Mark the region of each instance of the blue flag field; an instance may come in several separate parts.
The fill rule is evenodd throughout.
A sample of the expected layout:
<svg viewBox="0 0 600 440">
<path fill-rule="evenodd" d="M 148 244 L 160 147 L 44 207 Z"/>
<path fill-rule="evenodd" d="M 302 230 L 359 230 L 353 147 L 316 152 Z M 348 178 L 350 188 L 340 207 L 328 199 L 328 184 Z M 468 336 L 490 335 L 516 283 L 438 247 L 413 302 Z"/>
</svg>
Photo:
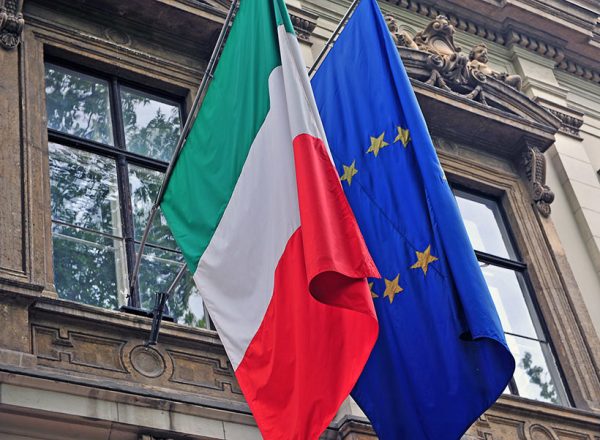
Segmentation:
<svg viewBox="0 0 600 440">
<path fill-rule="evenodd" d="M 384 440 L 458 440 L 472 423 L 500 396 L 513 374 L 515 362 L 508 349 L 499 319 L 460 216 L 457 205 L 439 162 L 409 79 L 375 0 L 362 0 L 312 80 L 315 97 L 342 184 L 382 279 L 371 279 L 371 290 L 380 325 L 379 337 L 369 360 L 351 395 L 371 421 L 379 437 Z"/>
</svg>

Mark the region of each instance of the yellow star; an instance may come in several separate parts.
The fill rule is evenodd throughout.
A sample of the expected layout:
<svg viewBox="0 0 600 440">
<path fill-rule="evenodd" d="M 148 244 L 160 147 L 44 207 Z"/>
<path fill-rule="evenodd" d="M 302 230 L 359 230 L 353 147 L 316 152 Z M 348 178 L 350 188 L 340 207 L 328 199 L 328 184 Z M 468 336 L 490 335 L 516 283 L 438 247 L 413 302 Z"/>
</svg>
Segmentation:
<svg viewBox="0 0 600 440">
<path fill-rule="evenodd" d="M 373 287 L 374 283 L 370 281 L 369 286 L 371 293 L 372 298 L 377 298 L 380 296 L 378 295 L 373 291 Z"/>
<path fill-rule="evenodd" d="M 384 297 L 388 297 L 391 305 L 391 303 L 392 303 L 396 294 L 402 292 L 404 289 L 398 285 L 399 280 L 399 274 L 392 280 L 384 279 L 386 286 L 384 293 Z"/>
<path fill-rule="evenodd" d="M 416 251 L 417 257 L 417 262 L 412 265 L 410 269 L 415 269 L 422 268 L 424 275 L 426 275 L 428 270 L 428 265 L 435 261 L 439 259 L 430 253 L 430 244 L 428 247 L 422 252 Z"/>
<path fill-rule="evenodd" d="M 341 182 L 342 181 L 346 180 L 350 186 L 351 185 L 352 177 L 358 173 L 358 171 L 355 167 L 355 162 L 354 160 L 350 166 L 343 165 L 344 172 L 341 178 Z"/>
<path fill-rule="evenodd" d="M 388 143 L 384 141 L 384 136 L 385 132 L 383 132 L 380 136 L 376 137 L 374 137 L 370 136 L 370 140 L 371 144 L 368 150 L 367 149 L 367 153 L 372 152 L 377 157 L 379 150 L 383 148 L 384 147 L 389 145 Z"/>
<path fill-rule="evenodd" d="M 397 136 L 394 140 L 394 142 L 401 141 L 404 147 L 406 148 L 408 143 L 411 139 L 410 137 L 409 130 L 408 129 L 404 129 L 400 126 L 397 126 L 398 135 Z"/>
</svg>

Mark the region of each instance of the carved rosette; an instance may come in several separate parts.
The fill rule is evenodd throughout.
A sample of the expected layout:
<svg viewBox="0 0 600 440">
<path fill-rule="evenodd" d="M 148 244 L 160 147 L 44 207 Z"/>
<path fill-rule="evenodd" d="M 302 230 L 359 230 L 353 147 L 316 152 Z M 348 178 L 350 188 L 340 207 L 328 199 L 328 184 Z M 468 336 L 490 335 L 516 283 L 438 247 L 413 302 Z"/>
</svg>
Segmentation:
<svg viewBox="0 0 600 440">
<path fill-rule="evenodd" d="M 548 217 L 551 212 L 550 204 L 554 201 L 555 195 L 545 183 L 546 175 L 546 163 L 544 154 L 535 146 L 528 146 L 523 156 L 523 164 L 526 175 L 530 183 L 530 187 L 533 201 L 538 210 L 544 217 Z"/>
<path fill-rule="evenodd" d="M 5 0 L 3 5 L 0 8 L 0 44 L 4 49 L 9 50 L 16 48 L 21 40 L 21 35 L 24 25 L 24 21 L 22 13 L 21 13 L 23 0 Z"/>
</svg>

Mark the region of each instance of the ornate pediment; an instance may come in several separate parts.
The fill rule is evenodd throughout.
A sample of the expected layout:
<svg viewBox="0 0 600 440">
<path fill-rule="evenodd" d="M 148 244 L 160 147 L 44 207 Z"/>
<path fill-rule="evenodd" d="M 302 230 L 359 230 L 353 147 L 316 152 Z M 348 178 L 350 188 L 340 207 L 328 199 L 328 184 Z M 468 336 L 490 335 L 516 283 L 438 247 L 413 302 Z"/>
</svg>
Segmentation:
<svg viewBox="0 0 600 440">
<path fill-rule="evenodd" d="M 560 125 L 556 117 L 520 92 L 522 81 L 521 76 L 495 70 L 489 65 L 488 48 L 484 43 L 476 44 L 467 55 L 454 41 L 455 28 L 445 16 L 439 15 L 413 37 L 399 26 L 394 17 L 387 15 L 386 20 L 387 24 L 410 76 L 424 83 L 490 107 L 515 115 L 533 122 L 548 125 L 557 129 Z"/>
</svg>

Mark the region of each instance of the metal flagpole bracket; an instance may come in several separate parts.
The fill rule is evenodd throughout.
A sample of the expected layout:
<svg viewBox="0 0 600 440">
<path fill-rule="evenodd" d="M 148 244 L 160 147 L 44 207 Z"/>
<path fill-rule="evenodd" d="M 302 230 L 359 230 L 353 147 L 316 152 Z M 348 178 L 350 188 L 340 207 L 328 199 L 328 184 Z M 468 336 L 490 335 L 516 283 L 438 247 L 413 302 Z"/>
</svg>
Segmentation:
<svg viewBox="0 0 600 440">
<path fill-rule="evenodd" d="M 131 295 L 137 289 L 141 259 L 151 226 L 158 211 L 168 183 L 173 172 L 174 167 L 182 150 L 193 123 L 204 98 L 206 90 L 210 82 L 213 77 L 214 71 L 233 19 L 240 0 L 233 0 L 220 33 L 198 90 L 196 94 L 189 114 L 187 118 L 179 138 L 172 158 L 169 164 L 164 178 L 158 194 L 150 212 L 149 217 L 144 229 L 138 252 L 137 251 L 134 267 L 132 272 L 129 286 Z"/>
<path fill-rule="evenodd" d="M 314 73 L 324 57 L 328 52 L 330 48 L 352 14 L 355 9 L 359 4 L 360 0 L 354 0 L 338 24 L 336 28 L 326 43 L 313 64 L 308 73 L 310 78 Z"/>
<path fill-rule="evenodd" d="M 145 344 L 146 346 L 155 345 L 157 344 L 158 337 L 166 303 L 186 271 L 187 266 L 184 264 L 179 271 L 177 275 L 169 287 L 166 292 L 159 292 L 155 299 L 155 303 L 152 315 L 152 325 L 149 339 Z"/>
</svg>

